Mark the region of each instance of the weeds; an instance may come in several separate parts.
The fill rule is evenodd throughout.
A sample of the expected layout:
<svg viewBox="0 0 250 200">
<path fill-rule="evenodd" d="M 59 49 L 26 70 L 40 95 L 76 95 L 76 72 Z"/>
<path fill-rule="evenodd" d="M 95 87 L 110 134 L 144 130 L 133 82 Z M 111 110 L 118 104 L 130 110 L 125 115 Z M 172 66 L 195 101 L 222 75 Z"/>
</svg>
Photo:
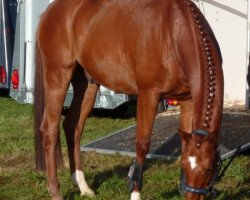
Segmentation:
<svg viewBox="0 0 250 200">
<path fill-rule="evenodd" d="M 46 177 L 45 173 L 40 173 L 34 170 L 33 123 L 32 105 L 20 105 L 8 98 L 4 98 L 0 97 L 0 195 L 0 200 L 50 200 L 46 187 Z M 95 200 L 129 200 L 129 195 L 127 185 L 127 174 L 132 158 L 121 156 L 118 154 L 112 155 L 98 154 L 94 152 L 83 153 L 82 157 L 84 164 L 84 170 L 86 178 L 90 185 L 96 192 Z M 179 165 L 179 161 L 172 161 L 162 159 L 158 160 L 147 160 L 142 193 L 142 199 L 147 200 L 161 200 L 165 199 L 174 200 L 180 200 L 184 198 L 178 193 Z M 239 156 L 235 160 L 226 173 L 221 182 L 216 185 L 217 193 L 216 200 L 245 200 L 250 199 L 250 161 L 249 156 Z M 135 123 L 135 119 L 115 119 L 90 117 L 87 122 L 82 143 L 86 143 L 103 136 Z M 66 167 L 59 170 L 58 176 L 61 184 L 61 190 L 65 200 L 88 200 L 89 198 L 85 197 L 81 197 L 78 189 L 73 187 L 71 183 L 69 170 L 67 166 L 68 160 L 64 136 L 61 133 L 64 156 Z"/>
</svg>

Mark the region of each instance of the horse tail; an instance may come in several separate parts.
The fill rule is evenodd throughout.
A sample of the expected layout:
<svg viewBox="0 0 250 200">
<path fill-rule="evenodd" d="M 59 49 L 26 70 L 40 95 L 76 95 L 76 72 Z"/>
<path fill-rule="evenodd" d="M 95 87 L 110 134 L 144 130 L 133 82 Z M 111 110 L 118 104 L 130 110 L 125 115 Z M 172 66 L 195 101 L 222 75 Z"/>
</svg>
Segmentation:
<svg viewBox="0 0 250 200">
<path fill-rule="evenodd" d="M 34 98 L 34 133 L 35 159 L 36 169 L 42 171 L 46 170 L 45 152 L 44 150 L 42 136 L 40 128 L 41 124 L 42 124 L 45 106 L 45 94 L 44 85 L 43 66 L 39 46 L 37 42 L 36 41 L 35 50 L 35 77 Z M 56 150 L 56 157 L 57 165 L 58 167 L 62 166 L 62 157 L 60 141 L 59 135 Z"/>
<path fill-rule="evenodd" d="M 45 154 L 42 141 L 42 135 L 40 131 L 40 127 L 42 122 L 45 104 L 45 100 L 44 96 L 45 96 L 44 92 L 43 75 L 43 70 L 41 57 L 39 48 L 37 43 L 36 41 L 35 50 L 35 77 L 34 98 L 34 132 L 35 152 L 35 157 L 36 169 L 39 170 L 44 170 L 46 169 L 45 158 Z"/>
</svg>

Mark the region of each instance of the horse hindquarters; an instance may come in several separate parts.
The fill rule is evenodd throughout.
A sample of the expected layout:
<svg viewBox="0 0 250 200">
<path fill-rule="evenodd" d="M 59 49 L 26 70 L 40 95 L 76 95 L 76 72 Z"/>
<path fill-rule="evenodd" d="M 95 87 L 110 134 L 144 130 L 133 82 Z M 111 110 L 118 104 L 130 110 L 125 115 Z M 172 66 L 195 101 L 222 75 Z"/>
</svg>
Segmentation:
<svg viewBox="0 0 250 200">
<path fill-rule="evenodd" d="M 45 51 L 48 49 L 54 49 L 53 46 L 58 46 L 61 44 L 49 43 L 44 42 L 43 38 L 38 38 L 38 43 L 37 48 L 39 48 L 37 51 L 41 59 L 40 65 L 37 66 L 37 72 L 36 81 L 37 85 L 41 85 L 40 91 L 36 90 L 37 94 L 36 97 L 40 96 L 42 100 L 44 97 L 44 108 L 43 112 L 38 112 L 38 110 L 35 111 L 36 117 L 35 115 L 36 120 L 41 117 L 41 121 L 40 130 L 37 126 L 37 133 L 41 135 L 44 150 L 46 165 L 49 191 L 53 199 L 57 200 L 62 199 L 59 193 L 59 184 L 57 178 L 57 165 L 56 158 L 58 155 L 56 151 L 58 143 L 59 133 L 59 122 L 66 92 L 71 78 L 72 72 L 75 66 L 75 63 L 69 59 L 64 59 L 64 61 L 57 55 L 55 51 L 47 52 Z M 36 108 L 40 108 L 37 99 L 35 99 L 36 103 Z M 44 93 L 41 91 L 44 86 Z M 48 47 L 47 49 L 47 45 L 52 45 Z M 39 113 L 41 116 L 37 116 Z"/>
</svg>

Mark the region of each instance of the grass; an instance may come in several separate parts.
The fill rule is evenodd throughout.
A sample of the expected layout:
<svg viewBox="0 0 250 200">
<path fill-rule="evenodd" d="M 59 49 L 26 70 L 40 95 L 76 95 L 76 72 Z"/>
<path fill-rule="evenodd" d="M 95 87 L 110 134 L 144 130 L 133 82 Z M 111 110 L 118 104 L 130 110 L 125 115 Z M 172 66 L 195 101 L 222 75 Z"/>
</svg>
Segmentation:
<svg viewBox="0 0 250 200">
<path fill-rule="evenodd" d="M 0 97 L 0 200 L 34 200 L 32 199 L 46 200 L 50 200 L 46 187 L 46 174 L 34 171 L 33 125 L 32 105 L 20 105 L 9 98 Z M 96 192 L 95 200 L 129 200 L 129 195 L 127 185 L 127 174 L 132 158 L 122 156 L 117 154 L 113 155 L 98 154 L 94 152 L 89 152 L 82 155 L 84 163 L 84 170 L 86 178 L 90 185 Z M 179 161 L 172 161 L 161 159 L 155 160 L 147 160 L 142 193 L 142 199 L 147 200 L 162 200 L 164 199 L 177 200 L 185 199 L 178 193 Z M 217 193 L 216 200 L 243 200 L 250 199 L 250 160 L 248 155 L 237 157 L 227 171 L 225 176 L 220 183 L 216 184 Z M 123 128 L 135 123 L 135 119 L 118 119 L 90 117 L 87 122 L 82 143 L 86 143 Z M 66 167 L 59 170 L 58 174 L 61 185 L 61 192 L 66 200 L 88 200 L 89 198 L 80 196 L 79 190 L 73 187 L 70 180 L 70 175 L 68 167 L 65 140 L 62 133 L 62 143 Z"/>
</svg>

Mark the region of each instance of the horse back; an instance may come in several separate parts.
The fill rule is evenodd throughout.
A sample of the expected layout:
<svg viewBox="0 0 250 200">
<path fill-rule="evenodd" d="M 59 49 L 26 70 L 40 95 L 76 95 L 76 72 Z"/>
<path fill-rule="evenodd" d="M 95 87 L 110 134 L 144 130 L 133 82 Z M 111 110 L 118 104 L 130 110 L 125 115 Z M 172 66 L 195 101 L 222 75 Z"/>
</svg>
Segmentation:
<svg viewBox="0 0 250 200">
<path fill-rule="evenodd" d="M 139 89 L 154 89 L 160 92 L 169 95 L 176 96 L 189 93 L 188 74 L 195 72 L 197 67 L 192 68 L 187 66 L 196 66 L 201 67 L 203 57 L 199 54 L 203 50 L 200 43 L 197 38 L 197 32 L 194 27 L 195 23 L 184 1 L 168 0 L 149 0 L 139 1 L 129 0 L 125 1 L 109 0 L 100 1 L 86 0 L 76 0 L 72 1 L 66 0 L 57 0 L 46 13 L 43 21 L 50 28 L 48 33 L 41 34 L 53 39 L 46 39 L 51 41 L 51 45 L 61 45 L 61 49 L 67 54 L 66 58 L 75 59 L 84 67 L 85 71 L 97 82 L 115 91 L 136 94 Z M 210 34 L 210 28 L 206 23 L 206 28 Z M 210 36 L 214 45 L 217 41 Z M 51 24 L 51 18 L 57 19 Z M 60 40 L 60 44 L 55 42 Z"/>
<path fill-rule="evenodd" d="M 100 7 L 94 6 L 91 2 L 89 5 L 91 11 L 81 12 L 87 5 L 83 5 L 76 16 L 76 35 L 77 41 L 76 45 L 77 59 L 94 79 L 108 87 L 122 92 L 125 88 L 112 88 L 111 85 L 127 85 L 128 92 L 137 93 L 137 89 L 156 88 L 162 92 L 166 92 L 175 90 L 187 90 L 181 70 L 178 65 L 179 65 L 178 57 L 175 52 L 179 48 L 175 48 L 180 32 L 178 29 L 183 24 L 173 24 L 173 20 L 177 16 L 173 13 L 178 9 L 178 17 L 186 21 L 180 6 L 173 1 L 160 0 L 158 1 L 104 1 Z M 102 77 L 109 77 L 110 72 L 116 75 L 112 80 L 108 80 Z M 94 16 L 92 13 L 93 7 L 96 8 Z M 176 74 L 173 80 L 172 74 Z"/>
</svg>

